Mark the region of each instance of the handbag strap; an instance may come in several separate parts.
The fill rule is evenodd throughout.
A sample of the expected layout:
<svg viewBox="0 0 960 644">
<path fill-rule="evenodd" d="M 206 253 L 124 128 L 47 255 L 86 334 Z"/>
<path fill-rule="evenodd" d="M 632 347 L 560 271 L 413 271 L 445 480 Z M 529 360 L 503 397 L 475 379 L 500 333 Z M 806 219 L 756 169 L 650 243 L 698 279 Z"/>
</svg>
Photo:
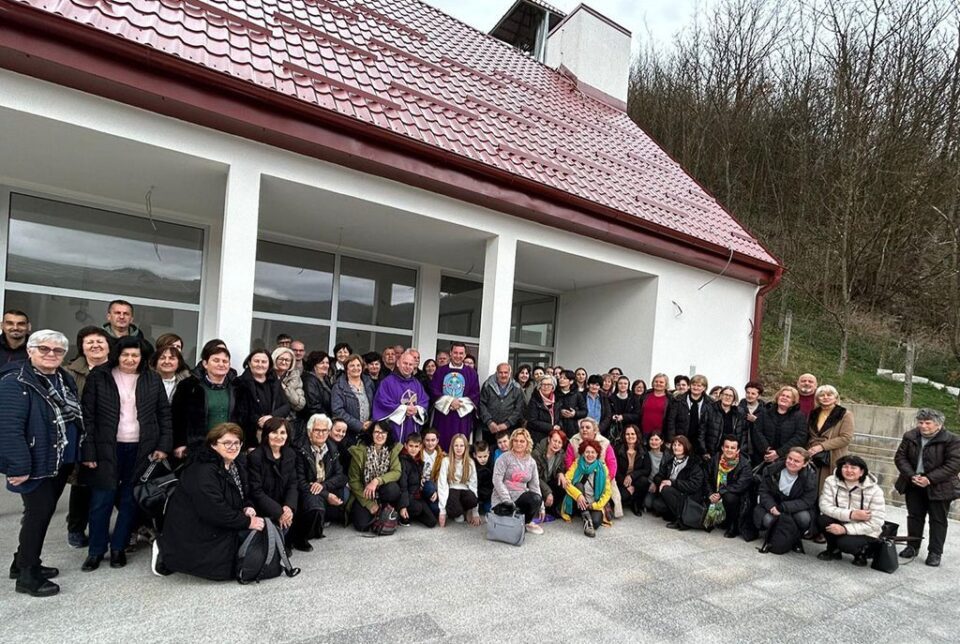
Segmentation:
<svg viewBox="0 0 960 644">
<path fill-rule="evenodd" d="M 140 483 L 145 483 L 149 481 L 154 471 L 159 464 L 164 465 L 168 471 L 172 473 L 173 469 L 166 458 L 156 460 L 151 460 L 144 473 L 140 478 Z"/>
<path fill-rule="evenodd" d="M 256 531 L 250 530 L 238 549 L 237 575 L 237 579 L 240 584 L 247 584 L 251 582 L 242 578 L 244 562 L 248 552 L 256 536 Z"/>
<path fill-rule="evenodd" d="M 267 562 L 272 561 L 274 553 L 278 555 L 280 559 L 281 565 L 288 577 L 294 577 L 300 573 L 300 569 L 293 567 L 286 553 L 283 543 L 283 538 L 279 531 L 278 527 L 270 520 L 266 520 L 265 525 L 268 532 L 268 538 L 270 545 L 270 551 Z"/>
</svg>

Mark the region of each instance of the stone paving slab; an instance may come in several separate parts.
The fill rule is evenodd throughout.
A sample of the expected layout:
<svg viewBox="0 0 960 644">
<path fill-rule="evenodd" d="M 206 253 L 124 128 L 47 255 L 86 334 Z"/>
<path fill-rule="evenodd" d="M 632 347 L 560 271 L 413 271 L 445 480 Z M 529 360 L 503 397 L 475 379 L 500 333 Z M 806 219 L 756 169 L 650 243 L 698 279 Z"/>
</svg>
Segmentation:
<svg viewBox="0 0 960 644">
<path fill-rule="evenodd" d="M 351 531 L 332 527 L 311 553 L 295 553 L 294 563 L 304 571 L 294 579 L 281 578 L 250 586 L 212 582 L 176 575 L 161 579 L 149 573 L 149 551 L 130 554 L 128 567 L 115 571 L 105 565 L 93 573 L 79 572 L 85 553 L 65 545 L 65 498 L 48 534 L 44 561 L 60 568 L 61 595 L 40 600 L 14 593 L 12 580 L 0 592 L 0 642 L 32 643 L 89 642 L 275 642 L 279 643 L 524 642 L 798 642 L 955 642 L 960 628 L 960 576 L 960 525 L 952 521 L 942 568 L 930 569 L 917 559 L 891 575 L 851 566 L 849 555 L 840 562 L 820 562 L 815 557 L 823 548 L 807 542 L 807 554 L 760 555 L 755 543 L 723 538 L 721 532 L 671 531 L 658 518 L 627 516 L 592 540 L 583 536 L 578 525 L 553 522 L 542 536 L 530 535 L 521 549 L 485 541 L 482 530 L 457 523 L 445 529 L 401 528 L 394 537 L 366 539 Z M 19 498 L 0 491 L 0 561 L 7 563 L 15 547 L 19 518 Z M 905 525 L 905 512 L 891 507 L 891 519 Z"/>
</svg>

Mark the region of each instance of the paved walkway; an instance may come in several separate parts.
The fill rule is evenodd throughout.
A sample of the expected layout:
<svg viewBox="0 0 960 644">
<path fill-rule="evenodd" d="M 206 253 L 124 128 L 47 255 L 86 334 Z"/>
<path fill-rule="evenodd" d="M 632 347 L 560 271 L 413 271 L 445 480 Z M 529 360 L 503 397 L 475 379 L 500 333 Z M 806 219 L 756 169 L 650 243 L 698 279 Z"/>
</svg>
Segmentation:
<svg viewBox="0 0 960 644">
<path fill-rule="evenodd" d="M 960 525 L 952 521 L 942 568 L 932 570 L 917 559 L 892 575 L 853 567 L 848 556 L 841 562 L 819 562 L 814 556 L 822 547 L 808 544 L 806 555 L 760 555 L 752 545 L 714 533 L 672 531 L 656 518 L 629 516 L 590 540 L 572 525 L 548 524 L 545 536 L 530 535 L 522 549 L 483 540 L 481 530 L 457 523 L 445 529 L 402 528 L 395 537 L 363 539 L 351 530 L 331 529 L 312 554 L 296 553 L 294 559 L 304 572 L 294 579 L 280 578 L 245 588 L 231 582 L 216 584 L 179 575 L 161 578 L 149 573 L 149 551 L 132 554 L 127 568 L 113 571 L 106 564 L 94 573 L 79 572 L 85 553 L 65 546 L 63 511 L 55 518 L 45 551 L 45 563 L 61 568 L 59 596 L 40 600 L 14 593 L 12 580 L 0 592 L 0 642 L 17 642 L 329 642 L 334 643 L 469 642 L 738 642 L 955 642 L 960 628 Z M 6 565 L 15 546 L 19 505 L 16 496 L 0 491 L 0 552 Z M 893 508 L 890 519 L 905 525 L 904 511 Z"/>
</svg>

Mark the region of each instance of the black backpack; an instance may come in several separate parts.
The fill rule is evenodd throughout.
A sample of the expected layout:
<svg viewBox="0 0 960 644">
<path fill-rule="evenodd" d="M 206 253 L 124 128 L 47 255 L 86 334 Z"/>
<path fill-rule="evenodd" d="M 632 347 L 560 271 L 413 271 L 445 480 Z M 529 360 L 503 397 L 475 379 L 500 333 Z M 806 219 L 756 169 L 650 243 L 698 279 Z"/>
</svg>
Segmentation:
<svg viewBox="0 0 960 644">
<path fill-rule="evenodd" d="M 280 576 L 281 572 L 285 572 L 288 577 L 293 577 L 300 573 L 300 569 L 292 566 L 285 552 L 282 535 L 272 521 L 266 519 L 264 529 L 260 531 L 250 530 L 239 547 L 237 565 L 237 579 L 240 584 L 247 584 Z"/>
<path fill-rule="evenodd" d="M 791 514 L 782 513 L 769 531 L 766 539 L 768 546 L 768 552 L 776 554 L 784 554 L 791 551 L 794 546 L 801 537 L 801 532 L 799 527 L 794 518 Z"/>
</svg>

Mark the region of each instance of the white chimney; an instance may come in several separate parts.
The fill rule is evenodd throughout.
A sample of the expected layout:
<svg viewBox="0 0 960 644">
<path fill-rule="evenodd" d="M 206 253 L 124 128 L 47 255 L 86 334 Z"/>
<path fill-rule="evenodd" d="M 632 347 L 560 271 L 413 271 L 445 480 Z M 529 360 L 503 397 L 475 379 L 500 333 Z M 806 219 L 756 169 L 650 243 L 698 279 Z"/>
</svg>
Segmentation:
<svg viewBox="0 0 960 644">
<path fill-rule="evenodd" d="M 547 39 L 545 64 L 573 78 L 581 91 L 622 110 L 626 107 L 631 48 L 631 32 L 588 6 L 580 4 L 551 31 Z"/>
</svg>

